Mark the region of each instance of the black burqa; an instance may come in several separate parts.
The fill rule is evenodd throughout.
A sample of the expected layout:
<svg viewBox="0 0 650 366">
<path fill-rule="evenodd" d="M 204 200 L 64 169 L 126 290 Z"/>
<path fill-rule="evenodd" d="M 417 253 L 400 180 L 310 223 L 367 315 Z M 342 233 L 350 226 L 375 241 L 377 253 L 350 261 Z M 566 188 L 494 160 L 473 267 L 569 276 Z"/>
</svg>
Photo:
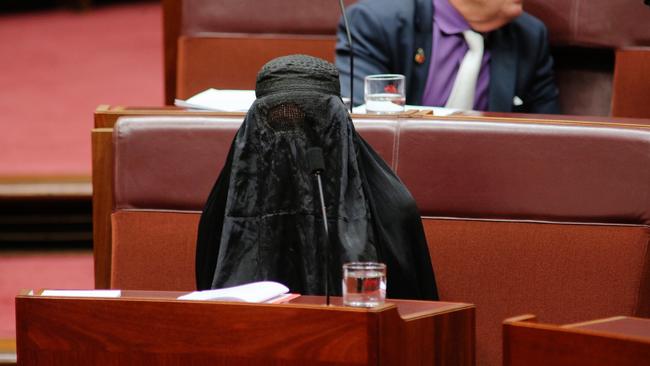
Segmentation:
<svg viewBox="0 0 650 366">
<path fill-rule="evenodd" d="M 341 294 L 341 264 L 353 261 L 380 261 L 387 265 L 387 297 L 436 300 L 438 296 L 427 245 L 418 210 L 410 193 L 393 172 L 371 147 L 358 135 L 340 97 L 339 75 L 335 66 L 323 60 L 303 55 L 292 55 L 271 60 L 257 73 L 256 98 L 232 144 L 224 167 L 209 196 L 199 223 L 196 259 L 197 289 L 221 288 L 261 280 L 271 280 L 283 283 L 293 292 L 309 295 L 324 295 L 324 274 L 329 274 L 331 294 Z M 311 146 L 323 149 L 325 169 L 322 176 L 330 236 L 330 269 L 325 268 L 324 231 L 316 183 L 309 170 L 306 152 Z"/>
</svg>

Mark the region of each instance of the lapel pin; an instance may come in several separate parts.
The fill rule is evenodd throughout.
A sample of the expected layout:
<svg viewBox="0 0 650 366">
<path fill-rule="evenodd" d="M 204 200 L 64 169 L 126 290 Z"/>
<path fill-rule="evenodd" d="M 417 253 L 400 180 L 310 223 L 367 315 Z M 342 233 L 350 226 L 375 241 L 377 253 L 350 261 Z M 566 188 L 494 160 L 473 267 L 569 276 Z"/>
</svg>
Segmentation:
<svg viewBox="0 0 650 366">
<path fill-rule="evenodd" d="M 519 106 L 523 105 L 523 101 L 520 97 L 516 96 L 513 99 L 513 105 L 515 106 Z"/>
<path fill-rule="evenodd" d="M 425 54 L 423 48 L 418 48 L 414 57 L 414 61 L 418 64 L 423 64 L 425 61 Z"/>
</svg>

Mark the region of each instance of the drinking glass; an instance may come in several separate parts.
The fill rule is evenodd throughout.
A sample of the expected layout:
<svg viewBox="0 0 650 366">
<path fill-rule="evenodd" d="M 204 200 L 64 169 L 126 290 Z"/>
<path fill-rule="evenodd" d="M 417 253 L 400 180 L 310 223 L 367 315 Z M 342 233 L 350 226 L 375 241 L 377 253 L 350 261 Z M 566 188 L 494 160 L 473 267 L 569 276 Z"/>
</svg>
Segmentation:
<svg viewBox="0 0 650 366">
<path fill-rule="evenodd" d="M 391 114 L 400 113 L 405 110 L 405 79 L 404 75 L 398 74 L 379 74 L 377 75 L 370 75 L 365 77 L 364 86 L 364 93 L 366 112 L 370 114 Z"/>
<path fill-rule="evenodd" d="M 342 287 L 343 301 L 344 305 L 356 307 L 374 307 L 384 303 L 386 290 L 386 268 L 385 264 L 373 262 L 351 262 L 343 265 L 343 274 Z"/>
</svg>

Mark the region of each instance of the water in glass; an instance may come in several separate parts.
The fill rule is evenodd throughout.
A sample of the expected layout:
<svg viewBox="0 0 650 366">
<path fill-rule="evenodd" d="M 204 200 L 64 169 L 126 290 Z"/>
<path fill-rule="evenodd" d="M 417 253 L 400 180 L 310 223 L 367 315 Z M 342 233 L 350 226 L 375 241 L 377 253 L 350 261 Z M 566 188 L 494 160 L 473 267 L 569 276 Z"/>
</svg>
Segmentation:
<svg viewBox="0 0 650 366">
<path fill-rule="evenodd" d="M 393 93 L 378 93 L 376 94 L 368 94 L 366 97 L 366 112 L 370 114 L 386 114 L 399 113 L 404 111 L 405 101 L 404 95 Z"/>
<path fill-rule="evenodd" d="M 346 269 L 344 265 L 343 288 L 343 297 L 344 305 L 359 307 L 372 307 L 380 305 L 384 302 L 386 289 L 386 282 L 385 265 L 378 263 L 370 263 L 371 265 L 363 265 L 363 263 L 350 263 Z"/>
</svg>

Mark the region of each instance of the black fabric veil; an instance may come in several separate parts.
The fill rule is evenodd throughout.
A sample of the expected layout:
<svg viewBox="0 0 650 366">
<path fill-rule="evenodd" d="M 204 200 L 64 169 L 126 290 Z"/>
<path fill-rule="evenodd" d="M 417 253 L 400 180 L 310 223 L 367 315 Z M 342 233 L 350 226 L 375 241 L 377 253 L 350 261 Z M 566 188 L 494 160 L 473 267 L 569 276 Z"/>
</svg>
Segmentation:
<svg viewBox="0 0 650 366">
<path fill-rule="evenodd" d="M 419 213 L 412 197 L 400 180 L 370 146 L 356 133 L 350 117 L 340 97 L 339 75 L 335 66 L 323 60 L 303 55 L 291 55 L 272 60 L 261 69 L 257 77 L 256 98 L 236 136 L 223 169 L 210 194 L 199 223 L 196 259 L 197 289 L 221 288 L 261 280 L 271 280 L 283 283 L 296 293 L 318 295 L 324 294 L 324 276 L 329 274 L 331 294 L 341 294 L 341 265 L 353 261 L 379 261 L 387 264 L 387 297 L 437 300 L 437 289 Z M 309 171 L 306 153 L 310 147 L 319 147 L 323 150 L 325 169 L 322 175 L 330 238 L 330 268 L 324 268 L 324 232 L 316 183 Z"/>
</svg>

